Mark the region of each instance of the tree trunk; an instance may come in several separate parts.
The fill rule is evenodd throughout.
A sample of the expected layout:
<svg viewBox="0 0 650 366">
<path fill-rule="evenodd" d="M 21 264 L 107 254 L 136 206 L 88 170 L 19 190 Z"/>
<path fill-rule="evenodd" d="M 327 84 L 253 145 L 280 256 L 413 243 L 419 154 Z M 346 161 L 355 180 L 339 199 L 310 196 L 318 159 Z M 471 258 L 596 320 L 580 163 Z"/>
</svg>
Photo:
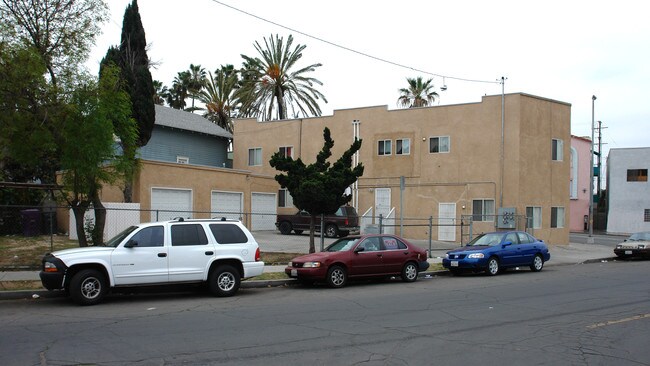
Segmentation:
<svg viewBox="0 0 650 366">
<path fill-rule="evenodd" d="M 309 253 L 315 253 L 314 235 L 315 229 L 315 225 L 314 220 L 315 222 L 315 217 L 314 215 L 310 215 L 310 230 L 309 249 Z"/>
<path fill-rule="evenodd" d="M 86 202 L 73 201 L 72 209 L 75 217 L 75 225 L 77 233 L 80 248 L 81 247 L 87 247 L 88 243 L 86 238 L 84 226 L 84 216 L 88 206 L 88 203 Z"/>
<path fill-rule="evenodd" d="M 133 184 L 132 180 L 127 177 L 125 179 L 125 183 L 123 191 L 123 198 L 125 203 L 132 203 L 133 188 Z"/>
<path fill-rule="evenodd" d="M 103 237 L 106 220 L 106 211 L 105 207 L 99 198 L 97 190 L 95 191 L 92 199 L 92 203 L 94 208 L 95 222 L 91 235 L 94 246 L 101 246 L 105 243 L 103 242 L 104 238 Z"/>
</svg>

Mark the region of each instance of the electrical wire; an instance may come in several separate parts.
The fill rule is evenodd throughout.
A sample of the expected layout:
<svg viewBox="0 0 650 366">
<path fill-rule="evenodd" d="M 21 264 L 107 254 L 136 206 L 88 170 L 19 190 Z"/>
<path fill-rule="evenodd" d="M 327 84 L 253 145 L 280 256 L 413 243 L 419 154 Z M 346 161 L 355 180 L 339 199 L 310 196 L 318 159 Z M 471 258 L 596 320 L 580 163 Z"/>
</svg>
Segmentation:
<svg viewBox="0 0 650 366">
<path fill-rule="evenodd" d="M 375 56 L 341 45 L 332 42 L 316 36 L 311 35 L 296 29 L 292 28 L 253 14 L 217 0 L 210 0 L 213 2 L 233 10 L 262 21 L 288 30 L 341 49 L 388 64 L 433 76 L 467 82 L 497 84 L 501 84 L 502 80 L 490 81 L 485 80 L 471 79 L 438 74 L 419 69 L 388 60 Z"/>
</svg>

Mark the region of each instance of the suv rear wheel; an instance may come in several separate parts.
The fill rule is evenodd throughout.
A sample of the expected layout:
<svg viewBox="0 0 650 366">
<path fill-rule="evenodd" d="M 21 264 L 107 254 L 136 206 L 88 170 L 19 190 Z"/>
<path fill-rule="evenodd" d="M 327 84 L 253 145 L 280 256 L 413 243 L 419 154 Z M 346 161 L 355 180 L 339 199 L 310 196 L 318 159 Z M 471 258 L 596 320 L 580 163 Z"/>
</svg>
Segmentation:
<svg viewBox="0 0 650 366">
<path fill-rule="evenodd" d="M 325 232 L 325 236 L 329 238 L 336 238 L 338 235 L 339 234 L 337 226 L 333 224 L 328 224 L 326 227 Z"/>
<path fill-rule="evenodd" d="M 208 278 L 208 287 L 212 294 L 219 297 L 226 297 L 234 295 L 239 289 L 241 280 L 239 271 L 230 265 L 219 265 L 210 274 Z"/>
</svg>

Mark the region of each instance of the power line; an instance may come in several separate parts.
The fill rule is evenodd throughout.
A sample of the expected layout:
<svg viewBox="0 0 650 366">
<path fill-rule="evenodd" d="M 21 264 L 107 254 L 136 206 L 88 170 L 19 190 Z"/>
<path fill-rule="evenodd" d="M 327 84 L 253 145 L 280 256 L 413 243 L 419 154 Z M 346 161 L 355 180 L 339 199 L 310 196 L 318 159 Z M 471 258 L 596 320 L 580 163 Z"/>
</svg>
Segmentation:
<svg viewBox="0 0 650 366">
<path fill-rule="evenodd" d="M 493 81 L 470 79 L 445 75 L 438 74 L 419 69 L 388 60 L 375 56 L 341 45 L 329 41 L 303 32 L 256 15 L 217 0 L 212 0 L 213 2 L 241 13 L 246 15 L 268 23 L 288 30 L 341 49 L 361 55 L 384 63 L 422 73 L 438 77 L 451 79 L 460 81 L 480 83 L 500 84 L 502 80 Z"/>
</svg>

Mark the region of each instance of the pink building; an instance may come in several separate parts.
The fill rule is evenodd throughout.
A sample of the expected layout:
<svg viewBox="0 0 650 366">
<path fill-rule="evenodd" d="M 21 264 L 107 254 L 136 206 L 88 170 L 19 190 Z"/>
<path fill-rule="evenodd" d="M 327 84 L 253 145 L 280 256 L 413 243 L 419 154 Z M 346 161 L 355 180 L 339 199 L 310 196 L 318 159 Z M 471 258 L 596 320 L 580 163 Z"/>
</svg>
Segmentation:
<svg viewBox="0 0 650 366">
<path fill-rule="evenodd" d="M 571 232 L 581 232 L 587 230 L 588 227 L 586 221 L 589 214 L 590 184 L 590 173 L 591 165 L 590 161 L 592 144 L 591 139 L 571 135 L 571 150 L 570 187 L 570 212 L 569 223 Z"/>
</svg>

